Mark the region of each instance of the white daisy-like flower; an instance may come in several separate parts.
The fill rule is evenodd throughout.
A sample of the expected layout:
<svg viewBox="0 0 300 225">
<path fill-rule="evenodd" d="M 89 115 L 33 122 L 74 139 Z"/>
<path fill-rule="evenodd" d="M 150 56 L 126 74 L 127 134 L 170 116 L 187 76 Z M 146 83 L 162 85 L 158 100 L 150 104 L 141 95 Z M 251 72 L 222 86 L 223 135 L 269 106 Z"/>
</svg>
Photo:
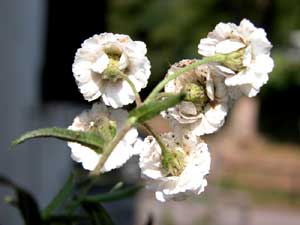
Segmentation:
<svg viewBox="0 0 300 225">
<path fill-rule="evenodd" d="M 140 41 L 134 41 L 127 35 L 108 33 L 102 33 L 102 34 L 94 36 L 84 41 L 80 49 L 77 50 L 72 68 L 75 79 L 80 91 L 86 100 L 93 101 L 101 96 L 105 104 L 117 108 L 132 103 L 135 98 L 134 94 L 129 84 L 122 76 L 126 76 L 134 85 L 138 92 L 147 85 L 147 82 L 150 75 L 150 63 L 148 59 L 145 55 L 147 51 L 145 43 Z"/>
<path fill-rule="evenodd" d="M 260 89 L 268 80 L 268 74 L 273 70 L 274 64 L 273 60 L 270 56 L 270 51 L 272 46 L 266 36 L 266 32 L 261 28 L 256 28 L 248 19 L 243 19 L 238 26 L 232 23 L 219 23 L 212 32 L 209 33 L 207 38 L 201 39 L 198 48 L 198 54 L 205 56 L 212 56 L 216 54 L 225 54 L 229 57 L 222 64 L 217 66 L 226 77 L 225 84 L 229 86 L 233 86 L 236 90 L 233 91 L 235 97 L 243 94 L 249 97 L 256 96 Z"/>
<path fill-rule="evenodd" d="M 198 195 L 203 192 L 208 183 L 205 177 L 209 172 L 211 160 L 207 145 L 197 137 L 190 134 L 185 134 L 182 138 L 172 133 L 166 133 L 161 136 L 161 140 L 165 147 L 166 155 L 154 137 L 149 136 L 144 140 L 143 145 L 140 144 L 142 150 L 140 154 L 140 160 L 139 164 L 141 169 L 142 176 L 147 180 L 147 188 L 155 191 L 155 193 L 157 200 L 164 202 L 171 199 L 178 200 L 182 200 L 191 195 Z"/>
<path fill-rule="evenodd" d="M 212 133 L 219 129 L 224 123 L 228 108 L 227 105 L 227 90 L 222 76 L 217 76 L 213 67 L 209 65 L 202 65 L 194 69 L 181 75 L 167 83 L 165 90 L 166 93 L 179 93 L 183 91 L 187 93 L 186 99 L 174 107 L 170 108 L 162 113 L 163 118 L 170 119 L 172 125 L 174 125 L 174 129 L 178 128 L 181 129 L 185 127 L 195 135 L 200 136 L 204 134 Z M 169 70 L 167 76 L 173 73 L 179 69 L 192 64 L 196 60 L 183 60 L 174 64 Z M 177 126 L 179 122 L 181 126 Z"/>
<path fill-rule="evenodd" d="M 94 103 L 90 111 L 84 111 L 74 119 L 73 123 L 68 129 L 79 131 L 87 131 L 100 132 L 107 139 L 112 139 L 116 133 L 124 126 L 127 116 L 127 112 L 121 109 L 111 110 L 101 103 Z M 111 170 L 117 168 L 121 167 L 132 155 L 136 154 L 133 146 L 138 136 L 137 129 L 133 128 L 127 132 L 127 133 L 124 137 L 115 148 L 102 168 L 102 172 L 106 172 Z M 68 142 L 68 145 L 71 149 L 72 154 L 71 155 L 72 159 L 78 162 L 82 163 L 83 168 L 87 170 L 94 170 L 98 162 L 102 155 L 87 147 L 77 143 L 72 142 Z"/>
</svg>

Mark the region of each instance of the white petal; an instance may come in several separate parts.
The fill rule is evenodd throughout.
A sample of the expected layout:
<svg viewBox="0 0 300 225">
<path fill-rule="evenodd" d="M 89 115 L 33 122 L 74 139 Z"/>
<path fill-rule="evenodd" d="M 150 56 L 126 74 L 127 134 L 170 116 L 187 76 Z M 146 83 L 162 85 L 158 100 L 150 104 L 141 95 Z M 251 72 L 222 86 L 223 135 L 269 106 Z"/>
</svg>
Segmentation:
<svg viewBox="0 0 300 225">
<path fill-rule="evenodd" d="M 123 53 L 120 58 L 119 62 L 119 66 L 118 66 L 120 70 L 123 70 L 127 68 L 129 62 L 128 61 L 128 57 Z"/>
<path fill-rule="evenodd" d="M 195 106 L 192 102 L 182 101 L 184 102 L 181 102 L 178 106 L 180 110 L 183 114 L 190 115 L 197 115 L 197 110 Z"/>
<path fill-rule="evenodd" d="M 203 38 L 205 39 L 201 39 L 199 44 L 198 47 L 198 53 L 201 55 L 206 56 L 210 56 L 214 55 L 216 51 L 215 48 L 217 47 L 215 47 L 218 42 L 218 40 L 211 38 Z"/>
<path fill-rule="evenodd" d="M 109 63 L 109 59 L 107 55 L 108 54 L 103 54 L 102 56 L 97 59 L 95 63 L 91 66 L 91 69 L 95 72 L 101 74 L 107 67 Z"/>
<path fill-rule="evenodd" d="M 216 47 L 216 53 L 225 54 L 227 54 L 238 50 L 244 47 L 246 45 L 239 41 L 227 39 L 227 40 L 222 41 L 217 44 Z"/>
<path fill-rule="evenodd" d="M 235 72 L 227 67 L 220 65 L 216 65 L 216 68 L 220 70 L 222 73 L 234 75 L 235 73 Z"/>
<path fill-rule="evenodd" d="M 268 55 L 260 55 L 256 57 L 253 64 L 251 65 L 251 69 L 252 69 L 257 73 L 268 73 L 272 72 L 274 65 L 273 59 Z"/>
</svg>

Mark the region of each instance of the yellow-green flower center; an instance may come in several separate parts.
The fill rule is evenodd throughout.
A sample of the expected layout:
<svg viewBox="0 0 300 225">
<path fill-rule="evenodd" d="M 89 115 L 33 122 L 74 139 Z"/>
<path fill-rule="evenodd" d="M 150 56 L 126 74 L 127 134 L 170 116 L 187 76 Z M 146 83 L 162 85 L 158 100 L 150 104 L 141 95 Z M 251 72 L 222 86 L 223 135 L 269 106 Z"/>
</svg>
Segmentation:
<svg viewBox="0 0 300 225">
<path fill-rule="evenodd" d="M 182 151 L 178 150 L 164 148 L 162 151 L 161 160 L 162 166 L 164 173 L 165 176 L 179 176 L 183 171 L 185 167 L 185 155 Z"/>
<path fill-rule="evenodd" d="M 183 90 L 186 94 L 185 99 L 183 100 L 187 101 L 192 102 L 196 105 L 197 109 L 202 110 L 205 106 L 208 103 L 209 99 L 207 95 L 205 86 L 201 84 L 189 83 L 188 84 L 187 83 L 183 89 Z"/>
<path fill-rule="evenodd" d="M 109 59 L 109 62 L 107 67 L 103 72 L 101 76 L 102 76 L 102 79 L 107 80 L 109 80 L 115 82 L 123 79 L 122 76 L 124 74 L 124 70 L 120 70 L 119 65 L 120 60 L 121 56 L 121 52 L 117 50 L 110 50 L 112 49 L 108 50 L 107 49 L 106 53 Z"/>
</svg>

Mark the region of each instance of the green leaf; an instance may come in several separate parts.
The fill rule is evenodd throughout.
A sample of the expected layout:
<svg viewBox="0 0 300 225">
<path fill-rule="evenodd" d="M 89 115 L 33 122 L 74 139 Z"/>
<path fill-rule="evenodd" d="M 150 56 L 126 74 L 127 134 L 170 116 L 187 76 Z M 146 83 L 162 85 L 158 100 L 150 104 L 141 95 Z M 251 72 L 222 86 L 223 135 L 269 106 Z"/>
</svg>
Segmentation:
<svg viewBox="0 0 300 225">
<path fill-rule="evenodd" d="M 105 142 L 103 138 L 100 134 L 93 132 L 91 132 L 75 131 L 63 128 L 54 127 L 52 128 L 46 128 L 30 131 L 22 135 L 18 138 L 12 142 L 12 146 L 22 143 L 30 139 L 44 137 L 51 137 L 60 139 L 66 141 L 76 142 L 83 145 L 93 149 L 94 150 L 98 152 L 101 152 Z"/>
<path fill-rule="evenodd" d="M 87 196 L 80 197 L 80 198 L 72 202 L 71 202 L 70 206 L 69 211 L 71 211 L 77 208 L 82 202 L 90 203 L 109 202 L 121 200 L 132 196 L 136 194 L 143 186 L 141 185 L 137 185 L 135 186 L 124 189 L 120 189 L 108 192 L 104 194 L 102 194 Z"/>
<path fill-rule="evenodd" d="M 16 199 L 14 202 L 14 206 L 18 208 L 26 225 L 41 225 L 42 223 L 40 212 L 38 205 L 32 195 L 23 189 L 19 187 L 11 181 L 8 179 L 2 176 L 0 176 L 0 184 L 1 184 L 14 189 L 16 194 Z"/>
<path fill-rule="evenodd" d="M 43 213 L 43 218 L 48 218 L 54 210 L 60 206 L 63 202 L 70 194 L 72 192 L 74 181 L 74 176 L 72 173 L 67 180 L 67 181 L 59 192 L 55 197 L 44 210 Z"/>
<path fill-rule="evenodd" d="M 182 93 L 177 95 L 171 96 L 159 101 L 151 101 L 133 110 L 129 113 L 129 118 L 130 118 L 135 121 L 141 123 L 152 118 L 156 116 L 161 112 L 169 108 L 174 106 L 179 103 L 184 99 L 185 96 L 186 95 Z"/>
<path fill-rule="evenodd" d="M 51 216 L 48 218 L 43 220 L 43 223 L 46 224 L 70 224 L 70 225 L 74 223 L 75 222 L 86 222 L 88 219 L 89 221 L 88 217 L 79 216 L 75 216 L 59 215 L 53 215 L 55 216 Z"/>
<path fill-rule="evenodd" d="M 26 224 L 27 225 L 37 225 L 42 224 L 41 222 L 41 218 L 39 209 L 37 204 L 34 198 L 28 193 L 22 190 L 18 189 L 17 192 L 18 205 L 23 218 Z"/>
<path fill-rule="evenodd" d="M 83 202 L 81 205 L 83 208 L 87 213 L 91 219 L 93 225 L 114 225 L 114 224 L 110 216 L 104 208 L 105 207 L 102 207 L 100 203 L 91 203 Z"/>
<path fill-rule="evenodd" d="M 82 202 L 96 202 L 94 203 L 101 202 L 108 202 L 115 201 L 127 198 L 134 195 L 135 194 L 144 186 L 141 185 L 137 185 L 135 186 L 120 190 L 116 190 L 112 192 L 108 192 L 108 193 L 90 196 L 86 196 L 81 199 Z"/>
</svg>

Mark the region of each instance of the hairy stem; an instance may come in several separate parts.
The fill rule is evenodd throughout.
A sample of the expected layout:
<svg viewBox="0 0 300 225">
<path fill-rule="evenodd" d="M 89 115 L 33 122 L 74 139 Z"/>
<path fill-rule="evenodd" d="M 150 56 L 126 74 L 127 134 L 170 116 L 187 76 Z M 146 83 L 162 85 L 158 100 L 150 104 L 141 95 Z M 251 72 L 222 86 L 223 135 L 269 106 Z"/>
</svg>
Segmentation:
<svg viewBox="0 0 300 225">
<path fill-rule="evenodd" d="M 122 139 L 128 131 L 132 128 L 133 124 L 132 122 L 128 121 L 125 124 L 125 125 L 122 130 L 120 130 L 114 138 L 108 145 L 104 150 L 98 163 L 96 167 L 91 173 L 92 176 L 95 176 L 100 175 L 101 171 L 101 170 L 103 166 L 114 149 L 117 145 Z"/>
<path fill-rule="evenodd" d="M 141 125 L 155 138 L 161 149 L 163 151 L 165 150 L 165 146 L 161 140 L 160 136 L 146 123 L 146 122 Z"/>
</svg>

